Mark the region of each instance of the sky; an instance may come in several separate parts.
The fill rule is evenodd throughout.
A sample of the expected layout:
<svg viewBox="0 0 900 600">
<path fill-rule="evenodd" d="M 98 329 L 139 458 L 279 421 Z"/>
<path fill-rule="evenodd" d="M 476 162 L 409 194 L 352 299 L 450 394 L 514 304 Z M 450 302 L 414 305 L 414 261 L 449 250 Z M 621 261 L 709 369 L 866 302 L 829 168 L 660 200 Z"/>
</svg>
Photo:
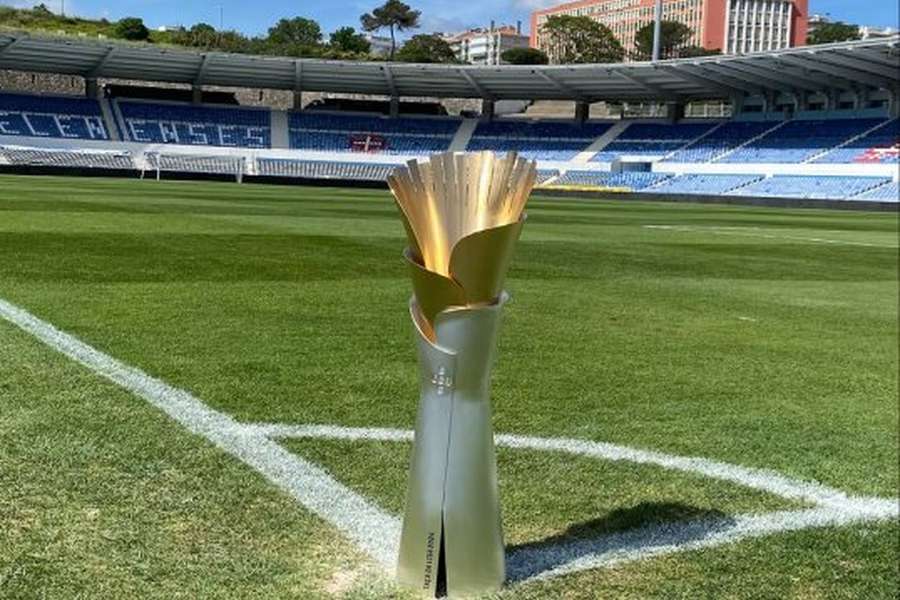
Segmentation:
<svg viewBox="0 0 900 600">
<path fill-rule="evenodd" d="M 270 25 L 284 17 L 301 16 L 317 20 L 325 33 L 347 24 L 359 28 L 359 16 L 380 4 L 383 0 L 244 0 L 43 0 L 53 12 L 59 12 L 64 5 L 66 14 L 114 20 L 128 16 L 140 16 L 151 29 L 164 25 L 189 25 L 203 21 L 219 28 L 221 14 L 224 28 L 238 30 L 250 35 L 264 34 Z M 523 31 L 528 32 L 530 11 L 559 3 L 563 0 L 404 0 L 422 13 L 421 32 L 451 32 L 477 26 L 488 26 L 493 19 L 498 24 L 514 24 L 518 20 L 522 21 Z M 810 0 L 810 13 L 830 14 L 833 19 L 865 25 L 897 28 L 900 17 L 897 0 Z M 39 3 L 33 0 L 0 0 L 0 4 L 10 4 L 23 7 Z"/>
</svg>

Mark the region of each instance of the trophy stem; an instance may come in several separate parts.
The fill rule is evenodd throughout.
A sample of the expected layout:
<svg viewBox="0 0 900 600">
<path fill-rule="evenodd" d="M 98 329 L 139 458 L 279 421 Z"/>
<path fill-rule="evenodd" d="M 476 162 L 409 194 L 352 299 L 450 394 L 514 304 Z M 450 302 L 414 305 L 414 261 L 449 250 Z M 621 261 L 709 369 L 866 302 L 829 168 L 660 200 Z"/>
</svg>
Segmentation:
<svg viewBox="0 0 900 600">
<path fill-rule="evenodd" d="M 500 515 L 496 460 L 491 422 L 489 383 L 504 296 L 495 304 L 474 308 L 456 308 L 444 311 L 435 318 L 432 338 L 425 333 L 415 299 L 411 303 L 410 309 L 416 329 L 421 389 L 398 564 L 398 579 L 432 597 L 441 592 L 456 596 L 491 592 L 501 587 L 505 578 L 505 555 Z"/>
</svg>

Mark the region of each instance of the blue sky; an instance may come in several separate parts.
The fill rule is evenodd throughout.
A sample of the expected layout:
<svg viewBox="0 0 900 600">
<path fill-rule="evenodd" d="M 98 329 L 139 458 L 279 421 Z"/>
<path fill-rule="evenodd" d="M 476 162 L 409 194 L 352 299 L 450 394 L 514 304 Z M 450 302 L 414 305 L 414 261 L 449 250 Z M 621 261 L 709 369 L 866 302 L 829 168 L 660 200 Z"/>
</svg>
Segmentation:
<svg viewBox="0 0 900 600">
<path fill-rule="evenodd" d="M 272 23 L 285 16 L 303 16 L 318 20 L 326 33 L 344 25 L 359 26 L 359 15 L 379 4 L 379 0 L 254 0 L 250 3 L 246 0 L 44 0 L 52 10 L 59 11 L 62 1 L 68 13 L 91 17 L 104 17 L 114 20 L 126 16 L 141 16 L 150 27 L 175 24 L 191 25 L 202 20 L 218 27 L 221 6 L 225 27 L 251 34 L 263 33 Z M 423 12 L 423 31 L 450 31 L 489 24 L 490 20 L 514 24 L 517 19 L 523 21 L 523 30 L 527 30 L 531 9 L 558 4 L 562 0 L 404 0 Z M 868 25 L 897 27 L 899 18 L 897 0 L 809 0 L 812 13 L 830 13 L 833 18 Z M 24 6 L 35 4 L 33 0 L 0 0 L 0 4 Z"/>
</svg>

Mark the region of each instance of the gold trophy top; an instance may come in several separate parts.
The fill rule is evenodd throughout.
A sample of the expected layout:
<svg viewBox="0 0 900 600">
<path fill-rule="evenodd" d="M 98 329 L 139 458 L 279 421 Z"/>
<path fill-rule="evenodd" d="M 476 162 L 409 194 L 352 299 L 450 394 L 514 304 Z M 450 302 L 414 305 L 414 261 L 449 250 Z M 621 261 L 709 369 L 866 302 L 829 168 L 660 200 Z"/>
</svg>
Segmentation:
<svg viewBox="0 0 900 600">
<path fill-rule="evenodd" d="M 448 152 L 431 156 L 427 162 L 409 161 L 406 167 L 398 167 L 387 179 L 400 210 L 409 242 L 406 257 L 410 264 L 417 303 L 425 319 L 432 325 L 437 314 L 450 307 L 469 307 L 494 302 L 499 296 L 515 243 L 525 218 L 524 207 L 536 180 L 535 162 L 518 157 L 514 151 L 500 157 L 492 152 L 458 153 Z"/>
</svg>

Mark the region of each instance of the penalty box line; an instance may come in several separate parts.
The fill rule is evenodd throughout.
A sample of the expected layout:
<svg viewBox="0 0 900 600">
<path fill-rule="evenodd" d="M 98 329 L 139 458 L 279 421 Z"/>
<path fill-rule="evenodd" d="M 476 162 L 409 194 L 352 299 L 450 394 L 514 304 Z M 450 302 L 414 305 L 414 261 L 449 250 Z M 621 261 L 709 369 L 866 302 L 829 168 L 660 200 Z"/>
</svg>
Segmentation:
<svg viewBox="0 0 900 600">
<path fill-rule="evenodd" d="M 896 499 L 869 497 L 851 497 L 838 490 L 810 482 L 793 480 L 776 473 L 698 458 L 682 457 L 586 440 L 505 435 L 497 435 L 498 446 L 566 453 L 606 460 L 634 462 L 724 480 L 784 497 L 809 502 L 812 508 L 661 524 L 593 538 L 511 549 L 507 559 L 510 582 L 552 578 L 564 574 L 688 550 L 706 548 L 782 532 L 896 518 L 899 512 Z M 213 409 L 188 392 L 165 383 L 94 348 L 15 305 L 0 299 L 0 317 L 62 354 L 153 405 L 193 433 L 204 437 L 221 449 L 250 466 L 324 520 L 328 521 L 388 570 L 393 570 L 398 550 L 401 524 L 400 519 L 383 511 L 336 480 L 322 468 L 285 450 L 275 439 L 297 437 L 353 440 L 412 441 L 412 431 L 374 428 L 357 428 L 323 425 L 243 424 Z"/>
</svg>

